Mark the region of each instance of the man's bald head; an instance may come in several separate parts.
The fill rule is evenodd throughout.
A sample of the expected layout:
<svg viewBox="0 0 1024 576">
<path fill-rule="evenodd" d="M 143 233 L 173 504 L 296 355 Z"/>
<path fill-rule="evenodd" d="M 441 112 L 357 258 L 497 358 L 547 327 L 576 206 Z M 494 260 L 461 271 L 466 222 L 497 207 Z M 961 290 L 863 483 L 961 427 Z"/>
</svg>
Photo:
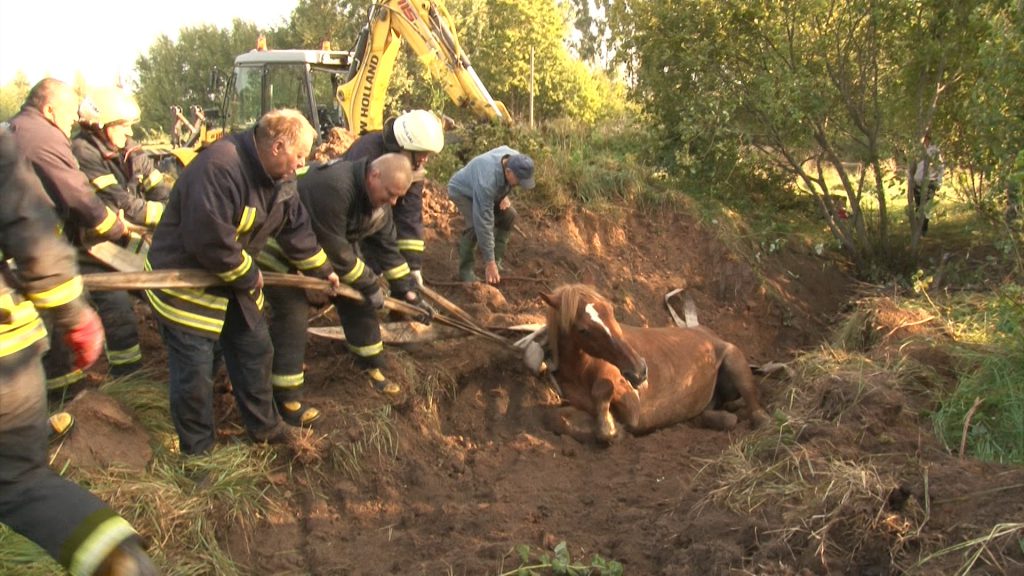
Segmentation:
<svg viewBox="0 0 1024 576">
<path fill-rule="evenodd" d="M 412 182 L 413 170 L 410 160 L 406 156 L 396 153 L 389 153 L 381 156 L 371 162 L 367 179 L 367 190 L 371 205 L 375 208 L 388 204 L 393 205 L 406 193 Z"/>
<path fill-rule="evenodd" d="M 24 106 L 36 109 L 50 122 L 69 137 L 74 124 L 78 119 L 79 97 L 71 86 L 59 80 L 52 78 L 45 78 L 37 83 L 30 91 L 26 98 Z"/>
</svg>

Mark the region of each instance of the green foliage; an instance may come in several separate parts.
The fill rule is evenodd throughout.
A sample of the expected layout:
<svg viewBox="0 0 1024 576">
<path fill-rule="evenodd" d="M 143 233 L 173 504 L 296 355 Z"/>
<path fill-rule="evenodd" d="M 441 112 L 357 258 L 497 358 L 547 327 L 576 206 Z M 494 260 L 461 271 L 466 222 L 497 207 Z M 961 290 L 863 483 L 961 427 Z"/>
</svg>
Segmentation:
<svg viewBox="0 0 1024 576">
<path fill-rule="evenodd" d="M 607 560 L 596 554 L 592 558 L 589 564 L 583 564 L 573 561 L 565 540 L 556 545 L 551 554 L 545 551 L 535 557 L 528 545 L 520 545 L 516 547 L 515 552 L 520 563 L 520 567 L 503 573 L 499 576 L 539 576 L 543 574 L 549 574 L 553 576 L 620 576 L 624 573 L 622 563 L 612 560 Z"/>
<path fill-rule="evenodd" d="M 0 121 L 3 121 L 17 114 L 31 87 L 26 77 L 23 73 L 19 72 L 12 81 L 0 88 Z"/>
<path fill-rule="evenodd" d="M 503 0 L 487 2 L 480 0 L 452 0 L 446 4 L 459 29 L 460 43 L 469 56 L 475 69 L 492 95 L 503 102 L 520 122 L 528 121 L 531 68 L 531 49 L 533 54 L 534 117 L 539 121 L 570 116 L 580 122 L 590 122 L 622 110 L 625 104 L 623 87 L 609 79 L 604 73 L 585 64 L 569 53 L 566 43 L 570 30 L 568 4 L 554 0 Z"/>
<path fill-rule="evenodd" d="M 979 400 L 971 418 L 966 439 L 969 453 L 979 458 L 1008 463 L 1024 464 L 1024 288 L 1010 284 L 976 307 L 952 310 L 949 314 L 961 317 L 955 320 L 962 325 L 970 325 L 981 331 L 987 341 L 980 346 L 964 346 L 959 353 L 964 364 L 958 386 L 951 396 L 943 401 L 941 407 L 934 415 L 935 429 L 950 447 L 959 446 L 968 414 Z"/>
<path fill-rule="evenodd" d="M 144 55 L 139 57 L 136 63 L 139 79 L 136 95 L 142 112 L 141 130 L 146 131 L 162 130 L 169 133 L 172 121 L 169 111 L 171 106 L 176 105 L 187 111 L 190 106 L 199 105 L 208 108 L 219 108 L 223 103 L 222 85 L 212 81 L 215 69 L 223 82 L 230 76 L 235 56 L 255 48 L 260 32 L 254 24 L 235 19 L 231 29 L 223 29 L 210 25 L 183 28 L 176 41 L 162 34 Z M 275 34 L 272 30 L 267 36 L 269 45 L 277 46 Z"/>
<path fill-rule="evenodd" d="M 533 200 L 551 211 L 560 211 L 571 205 L 583 205 L 593 209 L 614 204 L 653 209 L 672 205 L 679 198 L 668 190 L 665 176 L 643 156 L 654 145 L 649 135 L 632 115 L 624 114 L 618 117 L 598 122 L 592 127 L 581 125 L 569 119 L 555 120 L 542 124 L 538 136 L 544 143 L 544 154 L 538 158 L 538 187 L 531 195 Z"/>
<path fill-rule="evenodd" d="M 767 2 L 702 0 L 675 0 L 667 2 L 605 3 L 608 23 L 619 40 L 618 57 L 634 79 L 634 96 L 655 120 L 663 148 L 674 157 L 673 170 L 710 181 L 716 189 L 728 184 L 746 146 L 762 150 L 761 164 L 775 164 L 816 198 L 824 200 L 822 213 L 832 234 L 860 270 L 869 270 L 889 255 L 888 181 L 893 173 L 901 180 L 920 152 L 917 138 L 928 128 L 956 120 L 940 108 L 972 63 L 977 48 L 973 16 L 980 7 L 1000 5 L 996 2 L 901 1 L 880 3 L 863 0 Z M 840 218 L 831 197 L 843 197 L 850 219 Z M 895 171 L 882 163 L 895 155 L 899 164 Z M 827 176 L 835 173 L 839 188 L 833 191 Z M 917 234 L 911 237 L 911 248 L 917 247 Z M 920 227 L 919 214 L 909 222 Z"/>
<path fill-rule="evenodd" d="M 948 87 L 951 92 L 938 111 L 950 128 L 944 139 L 949 142 L 944 151 L 965 173 L 965 177 L 954 182 L 961 194 L 980 210 L 995 211 L 1005 208 L 1007 180 L 1015 156 L 1024 146 L 1024 117 L 1019 112 L 1019 107 L 1009 103 L 1024 101 L 1024 7 L 1021 3 L 989 2 L 980 5 L 971 12 L 968 20 L 976 52 L 965 64 L 962 78 Z"/>
</svg>

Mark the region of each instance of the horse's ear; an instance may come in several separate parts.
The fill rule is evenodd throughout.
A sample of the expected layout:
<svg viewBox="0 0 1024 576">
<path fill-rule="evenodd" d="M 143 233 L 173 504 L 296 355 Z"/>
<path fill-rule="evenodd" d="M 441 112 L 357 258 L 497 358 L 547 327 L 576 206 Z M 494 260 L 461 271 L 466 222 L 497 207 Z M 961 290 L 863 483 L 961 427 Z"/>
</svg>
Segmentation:
<svg viewBox="0 0 1024 576">
<path fill-rule="evenodd" d="M 557 301 L 553 294 L 543 293 L 545 292 L 540 292 L 539 295 L 541 299 L 545 302 L 551 307 L 557 309 L 558 307 Z"/>
</svg>

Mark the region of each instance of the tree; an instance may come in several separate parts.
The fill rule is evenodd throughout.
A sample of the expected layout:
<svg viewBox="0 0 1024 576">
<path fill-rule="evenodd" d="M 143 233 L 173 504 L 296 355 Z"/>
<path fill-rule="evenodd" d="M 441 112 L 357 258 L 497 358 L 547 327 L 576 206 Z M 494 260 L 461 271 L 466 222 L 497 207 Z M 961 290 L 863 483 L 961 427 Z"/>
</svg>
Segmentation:
<svg viewBox="0 0 1024 576">
<path fill-rule="evenodd" d="M 12 81 L 0 88 L 0 119 L 5 120 L 15 115 L 20 109 L 31 87 L 26 76 L 23 72 L 18 71 Z"/>
<path fill-rule="evenodd" d="M 672 0 L 665 2 L 628 1 L 607 3 L 609 24 L 622 41 L 615 53 L 633 77 L 636 96 L 656 119 L 667 148 L 674 152 L 678 166 L 701 169 L 734 160 L 744 146 L 762 151 L 764 160 L 787 172 L 816 197 L 831 231 L 850 258 L 866 273 L 890 253 L 886 160 L 894 156 L 904 158 L 906 167 L 916 160 L 919 135 L 932 126 L 946 86 L 959 77 L 964 48 L 971 42 L 967 21 L 978 1 L 924 0 L 788 0 L 783 2 L 734 0 Z M 916 243 L 920 212 L 910 215 Z M 870 197 L 878 212 L 866 213 L 864 201 Z M 834 174 L 840 183 L 831 190 L 827 173 Z M 840 197 L 849 204 L 849 210 L 840 210 Z"/>
<path fill-rule="evenodd" d="M 491 93 L 502 100 L 515 116 L 524 117 L 528 113 L 530 89 L 530 49 L 534 55 L 534 110 L 537 118 L 548 119 L 565 116 L 588 122 L 614 109 L 618 110 L 625 106 L 618 91 L 608 89 L 610 82 L 601 71 L 589 67 L 571 54 L 567 42 L 570 35 L 570 5 L 556 0 L 499 0 L 488 2 L 480 0 L 461 0 L 448 3 L 449 10 L 459 22 L 460 42 L 470 57 L 475 69 Z"/>
<path fill-rule="evenodd" d="M 221 105 L 218 85 L 213 81 L 215 73 L 230 74 L 235 56 L 255 48 L 259 32 L 255 25 L 235 19 L 230 30 L 210 25 L 182 28 L 177 42 L 162 34 L 150 48 L 147 54 L 137 59 L 136 68 L 139 76 L 137 96 L 142 113 L 141 127 L 145 130 L 169 130 L 171 123 L 170 106 L 180 106 L 185 109 L 192 105 L 208 107 Z"/>
<path fill-rule="evenodd" d="M 1006 203 L 1006 180 L 1018 152 L 1024 148 L 1024 118 L 1017 103 L 1024 102 L 1024 2 L 989 2 L 979 6 L 970 14 L 970 24 L 974 34 L 973 49 L 964 64 L 957 82 L 953 83 L 938 110 L 940 121 L 951 129 L 945 135 L 945 154 L 954 159 L 958 169 L 967 176 L 961 180 L 963 195 L 981 211 L 993 211 Z"/>
</svg>

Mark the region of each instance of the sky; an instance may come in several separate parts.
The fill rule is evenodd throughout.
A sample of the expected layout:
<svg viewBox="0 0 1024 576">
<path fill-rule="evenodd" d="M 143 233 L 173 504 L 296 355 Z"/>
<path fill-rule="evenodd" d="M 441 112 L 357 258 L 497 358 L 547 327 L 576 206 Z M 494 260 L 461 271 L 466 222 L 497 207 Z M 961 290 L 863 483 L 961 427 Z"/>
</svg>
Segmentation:
<svg viewBox="0 0 1024 576">
<path fill-rule="evenodd" d="M 96 0 L 47 2 L 38 0 L 0 0 L 0 86 L 9 83 L 20 70 L 31 84 L 49 75 L 73 83 L 79 71 L 90 86 L 113 85 L 122 74 L 132 79 L 135 60 L 146 52 L 161 33 L 175 40 L 181 28 L 209 24 L 227 29 L 235 17 L 267 28 L 281 25 L 287 21 L 299 0 L 172 0 L 168 2 L 131 2 L 108 0 Z"/>
</svg>

